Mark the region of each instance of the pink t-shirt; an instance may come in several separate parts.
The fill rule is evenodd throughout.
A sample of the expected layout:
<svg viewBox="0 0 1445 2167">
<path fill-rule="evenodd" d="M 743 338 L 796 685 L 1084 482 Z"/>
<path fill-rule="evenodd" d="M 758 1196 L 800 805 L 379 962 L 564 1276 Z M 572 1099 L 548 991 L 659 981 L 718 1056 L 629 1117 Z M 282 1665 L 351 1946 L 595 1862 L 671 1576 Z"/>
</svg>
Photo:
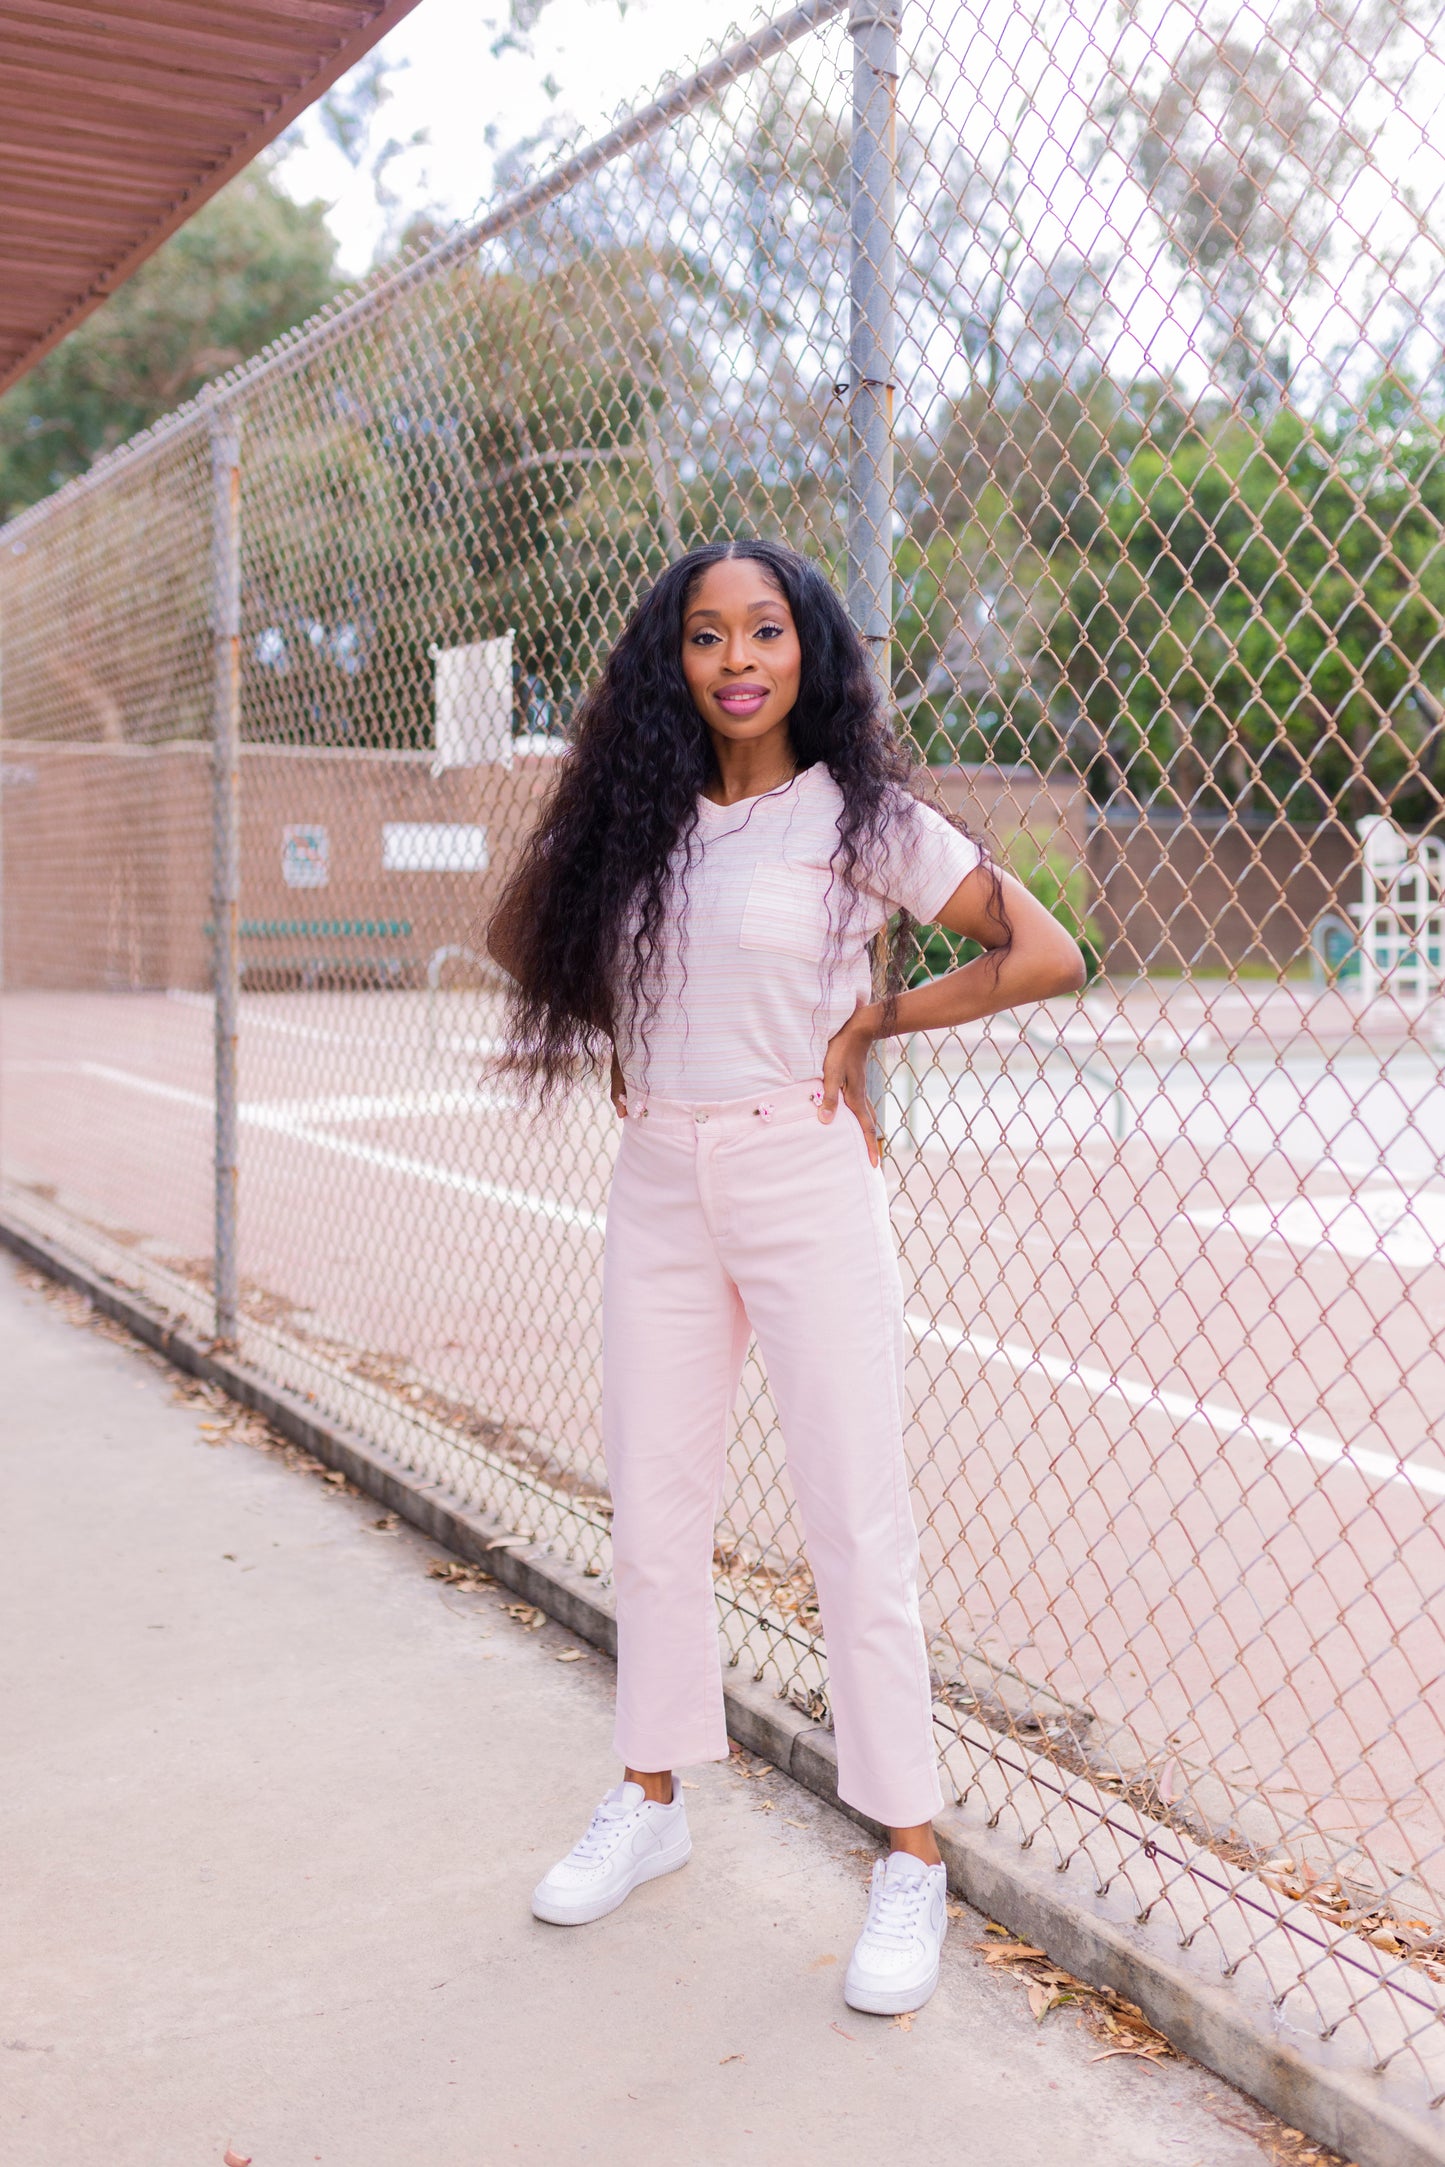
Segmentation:
<svg viewBox="0 0 1445 2167">
<path fill-rule="evenodd" d="M 837 949 L 833 944 L 844 901 L 841 876 L 832 870 L 843 796 L 826 767 L 818 763 L 776 791 L 723 808 L 701 798 L 689 867 L 681 846 L 674 861 L 675 895 L 686 894 L 667 927 L 660 1003 L 647 1024 L 645 1050 L 635 1022 L 619 1027 L 619 1053 L 629 1093 L 693 1102 L 725 1100 L 819 1076 L 827 1041 L 871 988 L 868 943 L 898 907 L 930 922 L 981 859 L 980 849 L 926 804 L 908 802 L 886 835 L 880 868 L 861 890 Z"/>
</svg>

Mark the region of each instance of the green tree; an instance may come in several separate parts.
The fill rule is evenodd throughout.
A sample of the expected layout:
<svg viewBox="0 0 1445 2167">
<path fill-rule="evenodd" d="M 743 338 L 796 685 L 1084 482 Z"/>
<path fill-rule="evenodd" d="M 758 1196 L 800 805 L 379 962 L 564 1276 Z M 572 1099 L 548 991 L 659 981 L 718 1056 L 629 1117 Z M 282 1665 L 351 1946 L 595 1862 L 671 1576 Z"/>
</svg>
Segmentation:
<svg viewBox="0 0 1445 2167">
<path fill-rule="evenodd" d="M 1096 371 L 1072 380 L 1045 366 L 1027 379 L 1010 380 L 998 396 L 977 385 L 952 402 L 934 424 L 932 451 L 909 460 L 898 496 L 908 524 L 897 551 L 896 680 L 900 707 L 926 757 L 934 762 L 1027 761 L 1048 769 L 1074 737 L 1050 635 L 1066 588 L 1105 520 L 1105 506 L 1146 444 L 1165 454 L 1181 433 L 1183 414 L 1170 389 L 1153 378 L 1122 387 Z"/>
<path fill-rule="evenodd" d="M 1140 445 L 1085 533 L 1076 527 L 1054 561 L 1061 590 L 1045 643 L 1060 675 L 1058 694 L 1085 720 L 1087 742 L 1101 751 L 1098 795 L 1122 784 L 1133 797 L 1169 808 L 1278 810 L 1308 825 L 1336 810 L 1351 819 L 1387 809 L 1408 825 L 1435 819 L 1445 804 L 1445 643 L 1445 444 L 1406 386 L 1387 382 L 1364 411 L 1313 424 L 1285 408 L 1263 428 L 1231 415 L 1168 446 Z"/>
<path fill-rule="evenodd" d="M 253 354 L 324 304 L 336 290 L 333 241 L 321 202 L 299 205 L 284 193 L 265 163 L 253 165 L 200 210 L 100 308 L 0 400 L 0 518 L 11 516 L 85 470 L 97 458 L 199 391 L 205 383 Z"/>
<path fill-rule="evenodd" d="M 1165 811 L 1282 813 L 1300 824 L 1388 810 L 1408 826 L 1436 819 L 1445 800 L 1445 430 L 1416 387 L 1388 377 L 1355 406 L 1313 421 L 1284 405 L 1262 420 L 1232 409 L 1189 416 L 1166 385 L 1066 384 L 1046 375 L 990 408 L 962 399 L 942 432 L 935 469 L 925 470 L 899 550 L 898 671 L 902 707 L 931 759 L 1073 761 L 1102 802 L 1116 795 Z"/>
<path fill-rule="evenodd" d="M 250 730 L 301 741 L 425 745 L 432 725 L 433 650 L 513 629 L 519 675 L 518 720 L 563 725 L 641 589 L 681 547 L 721 531 L 803 531 L 834 538 L 836 479 L 800 362 L 828 330 L 833 296 L 817 287 L 809 236 L 842 217 L 838 133 L 788 80 L 731 148 L 725 176 L 695 167 L 685 145 L 644 177 L 615 169 L 516 227 L 501 248 L 438 273 L 370 324 L 364 341 L 338 340 L 269 388 L 245 453 L 245 706 Z M 723 230 L 727 240 L 707 249 L 675 243 L 656 211 L 660 197 L 684 231 Z"/>
</svg>

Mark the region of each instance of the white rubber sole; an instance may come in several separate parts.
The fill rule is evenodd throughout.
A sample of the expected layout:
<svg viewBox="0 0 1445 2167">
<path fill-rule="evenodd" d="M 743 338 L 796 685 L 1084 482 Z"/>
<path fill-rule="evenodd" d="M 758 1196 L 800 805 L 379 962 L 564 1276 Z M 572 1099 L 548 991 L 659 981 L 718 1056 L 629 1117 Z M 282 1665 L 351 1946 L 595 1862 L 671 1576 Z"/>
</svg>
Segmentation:
<svg viewBox="0 0 1445 2167">
<path fill-rule="evenodd" d="M 937 1964 L 931 1975 L 923 1984 L 877 1990 L 859 1986 L 845 1979 L 844 1997 L 846 2005 L 860 2012 L 884 2015 L 895 2015 L 913 2012 L 924 2006 L 937 1988 L 940 1972 Z"/>
<path fill-rule="evenodd" d="M 532 1914 L 543 1922 L 561 1926 L 572 1926 L 592 1923 L 616 1910 L 639 1885 L 678 1870 L 688 1862 L 692 1848 L 690 1834 L 685 1834 L 681 1841 L 638 1862 L 625 1882 L 605 1895 L 573 1903 L 549 1897 L 540 1885 L 532 1896 Z"/>
</svg>

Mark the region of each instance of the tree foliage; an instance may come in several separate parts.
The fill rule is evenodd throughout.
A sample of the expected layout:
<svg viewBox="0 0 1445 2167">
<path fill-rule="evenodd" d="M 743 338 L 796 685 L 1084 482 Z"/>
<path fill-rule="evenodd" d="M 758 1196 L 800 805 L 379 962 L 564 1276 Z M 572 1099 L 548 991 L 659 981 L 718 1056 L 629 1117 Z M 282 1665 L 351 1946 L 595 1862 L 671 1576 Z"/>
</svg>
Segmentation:
<svg viewBox="0 0 1445 2167">
<path fill-rule="evenodd" d="M 1363 410 L 1312 421 L 1283 406 L 1262 424 L 1230 409 L 1191 418 L 1165 386 L 1068 386 L 1043 380 L 1011 412 L 965 404 L 952 418 L 902 551 L 905 702 L 925 743 L 931 733 L 960 758 L 1074 760 L 1102 800 L 1118 791 L 1167 811 L 1277 810 L 1302 823 L 1387 809 L 1409 824 L 1435 818 L 1445 798 L 1445 436 L 1409 386 L 1386 378 Z"/>
<path fill-rule="evenodd" d="M 95 458 L 151 423 L 319 308 L 335 291 L 334 246 L 322 203 L 298 204 L 283 192 L 264 163 L 252 166 L 203 207 L 104 304 L 0 400 L 0 518 L 10 516 L 85 470 Z"/>
</svg>

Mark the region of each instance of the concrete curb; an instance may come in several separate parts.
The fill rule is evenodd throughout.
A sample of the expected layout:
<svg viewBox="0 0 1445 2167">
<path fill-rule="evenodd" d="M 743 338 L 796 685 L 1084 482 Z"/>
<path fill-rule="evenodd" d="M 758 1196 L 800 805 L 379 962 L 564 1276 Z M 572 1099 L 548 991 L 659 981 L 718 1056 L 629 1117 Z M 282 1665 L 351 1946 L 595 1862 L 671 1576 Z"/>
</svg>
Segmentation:
<svg viewBox="0 0 1445 2167">
<path fill-rule="evenodd" d="M 1112 1900 L 990 1826 L 983 1811 L 966 1803 L 943 1810 L 936 1827 L 953 1889 L 975 1908 L 1041 1948 L 1079 1978 L 1127 1995 L 1178 2048 L 1300 2129 L 1363 2167 L 1445 2167 L 1445 2114 L 1436 2125 L 1385 2095 L 1378 2081 L 1321 2042 L 1304 2051 L 1280 2037 L 1266 1993 L 1227 1980 L 1162 1929 L 1138 1922 L 1124 1902 Z M 615 1655 L 615 1619 L 605 1590 L 564 1561 L 518 1549 L 509 1529 L 406 1468 L 360 1434 L 331 1421 L 310 1405 L 38 1236 L 0 1218 L 0 1245 L 46 1275 L 86 1296 L 95 1308 L 185 1372 L 215 1385 L 438 1543 L 486 1569 L 498 1581 L 608 1655 Z M 725 1689 L 729 1733 L 879 1838 L 884 1832 L 838 1798 L 833 1737 L 767 1689 L 733 1674 Z"/>
</svg>

